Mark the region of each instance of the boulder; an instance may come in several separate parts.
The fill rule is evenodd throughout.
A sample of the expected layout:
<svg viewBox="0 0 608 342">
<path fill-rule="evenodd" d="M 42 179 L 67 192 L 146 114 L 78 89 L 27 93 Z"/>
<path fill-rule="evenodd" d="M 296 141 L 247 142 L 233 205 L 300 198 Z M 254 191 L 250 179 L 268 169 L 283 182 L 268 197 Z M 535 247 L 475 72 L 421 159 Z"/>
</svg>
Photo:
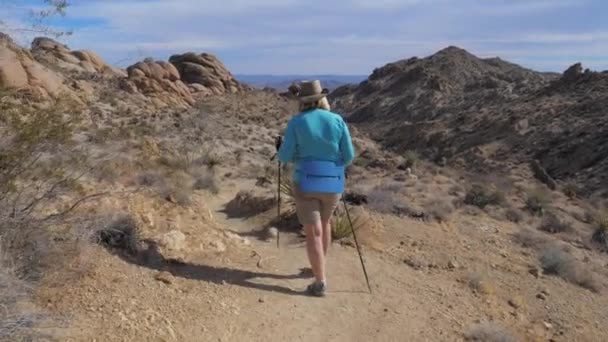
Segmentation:
<svg viewBox="0 0 608 342">
<path fill-rule="evenodd" d="M 206 95 L 210 94 L 219 95 L 227 93 L 237 93 L 241 91 L 249 90 L 249 87 L 236 81 L 231 73 L 219 59 L 214 55 L 206 53 L 198 54 L 191 52 L 183 54 L 171 56 L 169 60 L 176 68 L 180 75 L 182 81 L 189 85 L 199 93 Z"/>
<path fill-rule="evenodd" d="M 15 44 L 8 35 L 0 34 L 0 89 L 13 89 L 31 92 L 44 97 L 49 96 L 58 96 L 60 93 L 70 91 L 64 84 L 65 79 L 60 75 L 44 66 L 35 60 L 29 52 Z M 49 46 L 51 43 L 45 40 L 41 40 L 37 43 L 42 46 Z M 61 50 L 61 45 L 56 47 Z"/>
<path fill-rule="evenodd" d="M 181 80 L 180 74 L 173 64 L 163 61 L 154 61 L 153 59 L 147 58 L 128 67 L 127 72 L 128 78 L 121 80 L 121 89 L 133 93 L 140 93 L 150 96 L 153 105 L 160 108 L 168 106 L 172 106 L 189 107 L 195 103 L 189 88 Z"/>
<path fill-rule="evenodd" d="M 103 59 L 93 51 L 87 50 L 83 50 L 71 51 L 68 46 L 55 41 L 49 38 L 43 37 L 39 37 L 34 39 L 31 45 L 31 51 L 34 57 L 40 62 L 51 65 L 63 70 L 100 74 L 110 76 L 119 76 L 126 77 L 124 71 L 107 65 Z"/>
</svg>

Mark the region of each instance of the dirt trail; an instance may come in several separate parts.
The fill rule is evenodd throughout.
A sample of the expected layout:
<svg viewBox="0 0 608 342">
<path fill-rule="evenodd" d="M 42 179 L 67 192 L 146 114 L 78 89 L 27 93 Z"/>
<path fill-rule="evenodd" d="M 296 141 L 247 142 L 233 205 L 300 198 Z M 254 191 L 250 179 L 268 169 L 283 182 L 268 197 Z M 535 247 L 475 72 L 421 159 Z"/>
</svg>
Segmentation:
<svg viewBox="0 0 608 342">
<path fill-rule="evenodd" d="M 377 341 L 426 340 L 425 335 L 438 335 L 427 331 L 430 312 L 418 309 L 425 303 L 417 302 L 415 297 L 406 290 L 416 288 L 415 280 L 405 272 L 394 272 L 400 266 L 369 251 L 365 251 L 365 261 L 371 279 L 373 294 L 368 293 L 358 256 L 355 248 L 333 244 L 329 252 L 328 269 L 329 291 L 326 298 L 314 298 L 304 295 L 303 291 L 313 278 L 287 279 L 275 279 L 263 276 L 250 280 L 262 286 L 247 291 L 239 301 L 243 304 L 239 317 L 231 318 L 236 330 L 227 340 L 272 341 Z M 263 259 L 263 271 L 272 275 L 284 275 L 293 274 L 308 266 L 304 245 L 295 235 L 282 233 L 280 248 L 276 247 L 276 241 L 267 242 L 252 240 L 251 249 L 256 251 Z M 217 217 L 225 226 L 246 235 L 253 229 L 247 220 L 231 219 L 220 213 Z M 264 286 L 276 288 L 267 292 Z M 220 209 L 221 204 L 216 202 L 216 209 Z"/>
<path fill-rule="evenodd" d="M 282 233 L 280 249 L 276 247 L 276 241 L 263 241 L 251 238 L 238 249 L 214 254 L 191 252 L 183 258 L 183 262 L 160 268 L 134 263 L 100 249 L 92 252 L 97 264 L 95 271 L 78 284 L 48 296 L 50 307 L 73 314 L 72 328 L 66 341 L 389 341 L 458 341 L 463 327 L 440 305 L 446 296 L 441 289 L 427 286 L 428 280 L 422 279 L 400 261 L 368 249 L 363 251 L 374 294 L 368 294 L 356 248 L 332 244 L 328 264 L 329 291 L 326 298 L 305 297 L 303 291 L 312 279 L 309 272 L 302 272 L 308 265 L 303 244 L 296 235 Z M 207 204 L 215 210 L 214 218 L 225 229 L 245 236 L 256 227 L 251 221 L 227 218 L 221 211 L 224 205 L 238 190 L 234 186 Z M 158 281 L 159 271 L 167 271 L 167 282 Z"/>
<path fill-rule="evenodd" d="M 203 248 L 191 248 L 175 262 L 155 263 L 136 262 L 95 247 L 87 257 L 95 261 L 95 270 L 79 282 L 41 295 L 48 308 L 71 315 L 69 334 L 61 341 L 463 341 L 463 336 L 476 322 L 495 321 L 515 332 L 522 341 L 603 341 L 601 326 L 604 321 L 605 299 L 583 291 L 574 285 L 548 277 L 538 279 L 527 273 L 532 256 L 524 256 L 521 250 L 509 250 L 509 229 L 491 229 L 485 219 L 478 218 L 475 222 L 457 217 L 449 224 L 431 224 L 394 217 L 381 217 L 382 231 L 374 248 L 365 245 L 364 255 L 374 294 L 368 294 L 356 248 L 335 243 L 331 246 L 328 263 L 329 293 L 324 299 L 305 296 L 303 291 L 312 279 L 309 272 L 302 272 L 308 265 L 303 243 L 296 233 L 281 233 L 281 248 L 276 248 L 276 240 L 264 241 L 252 237 L 260 228 L 260 218 L 244 219 L 228 218 L 221 209 L 241 189 L 246 189 L 250 184 L 239 183 L 224 187 L 219 196 L 201 198 L 211 210 L 217 227 L 211 229 L 193 221 L 185 232 L 192 245 L 207 241 Z M 476 292 L 471 287 L 471 274 L 488 275 Z M 516 309 L 509 303 L 514 296 L 521 297 L 522 306 Z M 233 233 L 227 240 L 212 240 L 227 232 Z M 541 288 L 550 296 L 544 300 L 537 299 Z M 552 322 L 553 328 L 547 329 L 547 322 Z M 580 307 L 571 306 L 578 299 Z"/>
</svg>

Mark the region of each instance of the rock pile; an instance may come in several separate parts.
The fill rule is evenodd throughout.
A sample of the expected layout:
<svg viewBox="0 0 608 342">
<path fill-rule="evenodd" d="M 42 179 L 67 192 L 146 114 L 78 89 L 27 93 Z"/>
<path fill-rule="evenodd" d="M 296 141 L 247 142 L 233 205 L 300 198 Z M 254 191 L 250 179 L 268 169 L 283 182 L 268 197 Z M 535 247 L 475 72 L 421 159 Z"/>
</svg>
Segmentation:
<svg viewBox="0 0 608 342">
<path fill-rule="evenodd" d="M 187 86 L 182 82 L 178 70 L 170 63 L 163 61 L 155 61 L 149 58 L 127 68 L 128 77 L 122 80 L 121 85 L 122 89 L 131 93 L 140 93 L 150 97 L 157 107 L 164 107 L 169 105 L 187 107 L 194 104 L 194 100 Z"/>
<path fill-rule="evenodd" d="M 12 41 L 10 37 L 4 34 L 0 33 L 0 89 L 10 89 L 28 92 L 38 96 L 46 97 L 50 96 L 52 97 L 57 96 L 61 93 L 69 90 L 64 84 L 64 78 L 36 61 L 30 52 L 20 47 Z"/>
<path fill-rule="evenodd" d="M 31 45 L 31 51 L 35 58 L 46 65 L 51 65 L 56 66 L 63 70 L 80 72 L 95 73 L 111 76 L 126 76 L 125 71 L 120 69 L 109 66 L 102 58 L 92 51 L 84 50 L 71 51 L 66 45 L 59 43 L 49 38 L 44 37 L 40 37 L 34 39 Z"/>
<path fill-rule="evenodd" d="M 199 54 L 189 52 L 184 54 L 171 56 L 169 60 L 178 70 L 182 80 L 190 86 L 190 90 L 194 93 L 200 93 L 203 95 L 219 95 L 227 93 L 237 93 L 249 89 L 248 87 L 236 81 L 231 73 L 219 59 L 214 55 L 205 53 Z"/>
</svg>

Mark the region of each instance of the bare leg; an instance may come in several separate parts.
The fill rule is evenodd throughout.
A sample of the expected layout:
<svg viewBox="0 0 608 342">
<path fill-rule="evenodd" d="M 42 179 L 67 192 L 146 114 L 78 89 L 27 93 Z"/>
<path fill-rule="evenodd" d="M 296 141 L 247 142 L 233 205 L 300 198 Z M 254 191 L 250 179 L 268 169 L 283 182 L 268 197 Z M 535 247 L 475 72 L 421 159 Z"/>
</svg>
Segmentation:
<svg viewBox="0 0 608 342">
<path fill-rule="evenodd" d="M 306 236 L 307 253 L 316 282 L 325 282 L 325 265 L 323 247 L 321 222 L 317 222 L 316 224 L 308 225 L 304 225 Z"/>
<path fill-rule="evenodd" d="M 323 233 L 323 248 L 324 256 L 327 257 L 328 250 L 330 245 L 331 245 L 332 239 L 331 223 L 331 219 L 327 221 L 322 223 Z"/>
</svg>

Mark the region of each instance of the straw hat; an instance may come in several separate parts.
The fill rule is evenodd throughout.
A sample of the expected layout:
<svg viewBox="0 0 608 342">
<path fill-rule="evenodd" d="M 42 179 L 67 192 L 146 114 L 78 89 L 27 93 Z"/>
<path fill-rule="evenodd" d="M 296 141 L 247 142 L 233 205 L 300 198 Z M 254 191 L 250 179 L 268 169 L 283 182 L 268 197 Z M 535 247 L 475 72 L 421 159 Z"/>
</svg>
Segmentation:
<svg viewBox="0 0 608 342">
<path fill-rule="evenodd" d="M 312 81 L 304 81 L 300 83 L 297 95 L 299 102 L 304 103 L 308 103 L 315 102 L 327 96 L 329 93 L 328 89 L 322 88 L 321 84 L 319 80 Z"/>
</svg>

